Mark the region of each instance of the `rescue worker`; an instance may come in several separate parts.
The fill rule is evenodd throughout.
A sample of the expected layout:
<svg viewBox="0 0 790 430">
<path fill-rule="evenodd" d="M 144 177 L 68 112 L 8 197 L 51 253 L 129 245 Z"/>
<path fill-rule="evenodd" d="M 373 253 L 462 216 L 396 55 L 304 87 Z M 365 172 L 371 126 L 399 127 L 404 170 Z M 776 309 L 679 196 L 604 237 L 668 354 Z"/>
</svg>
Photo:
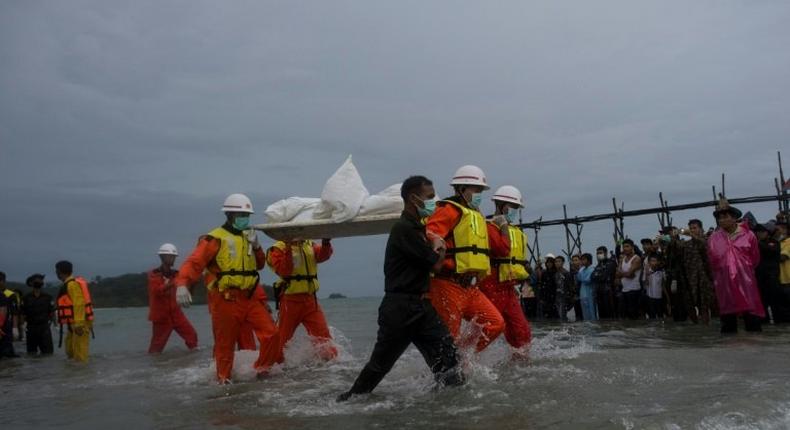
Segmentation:
<svg viewBox="0 0 790 430">
<path fill-rule="evenodd" d="M 222 210 L 226 216 L 226 223 L 200 238 L 195 249 L 182 265 L 176 278 L 176 299 L 180 306 L 188 307 L 192 300 L 188 286 L 197 283 L 203 275 L 207 287 L 214 339 L 214 355 L 218 380 L 222 385 L 231 381 L 235 345 L 239 337 L 241 325 L 246 321 L 251 324 L 261 345 L 258 358 L 254 365 L 259 377 L 263 376 L 276 361 L 280 344 L 278 332 L 270 313 L 260 301 L 253 296 L 259 283 L 259 272 L 266 264 L 265 254 L 258 241 L 254 230 L 250 229 L 250 215 L 255 212 L 248 197 L 242 194 L 232 194 L 226 198 Z"/>
<path fill-rule="evenodd" d="M 324 314 L 318 302 L 316 294 L 319 288 L 317 273 L 318 264 L 327 261 L 331 256 L 333 251 L 330 239 L 323 239 L 320 245 L 308 240 L 278 241 L 267 251 L 267 260 L 270 268 L 282 279 L 275 283 L 275 293 L 279 311 L 277 323 L 279 328 L 281 346 L 277 362 L 284 362 L 283 349 L 301 323 L 304 327 L 319 355 L 324 360 L 333 360 L 337 355 L 337 350 L 332 342 L 332 338 Z"/>
<path fill-rule="evenodd" d="M 0 358 L 14 358 L 18 357 L 13 348 L 14 311 L 15 303 L 12 290 L 6 288 L 6 276 L 4 272 L 0 272 Z"/>
<path fill-rule="evenodd" d="M 491 199 L 495 205 L 495 212 L 492 221 L 488 223 L 488 232 L 489 238 L 498 240 L 508 245 L 508 254 L 503 258 L 491 257 L 492 273 L 480 283 L 480 289 L 499 311 L 505 321 L 505 339 L 515 350 L 514 358 L 526 358 L 526 347 L 531 340 L 531 329 L 519 302 L 516 286 L 527 281 L 529 274 L 527 270 L 526 247 L 526 237 L 520 228 L 513 225 L 517 223 L 519 210 L 524 207 L 521 193 L 515 186 L 506 185 L 499 188 Z M 505 235 L 506 240 L 500 239 L 500 234 Z M 493 219 L 499 219 L 497 224 Z"/>
<path fill-rule="evenodd" d="M 73 276 L 73 264 L 68 261 L 58 261 L 55 266 L 57 278 L 63 282 L 57 300 L 57 308 L 58 322 L 61 328 L 61 338 L 64 326 L 68 329 L 66 337 L 65 351 L 68 358 L 82 362 L 88 361 L 90 339 L 94 317 L 93 306 L 87 282 L 84 278 Z"/>
<path fill-rule="evenodd" d="M 435 192 L 432 182 L 423 176 L 412 176 L 404 181 L 401 187 L 401 196 L 404 202 L 404 209 L 399 220 L 392 227 L 386 247 L 384 266 L 385 282 L 385 295 L 379 308 L 377 340 L 370 358 L 350 390 L 340 395 L 336 401 L 346 401 L 351 395 L 371 392 L 391 369 L 395 363 L 411 343 L 419 350 L 440 385 L 458 385 L 464 383 L 464 377 L 459 368 L 457 349 L 447 328 L 438 316 L 427 294 L 430 286 L 430 273 L 441 269 L 445 252 L 444 241 L 439 237 L 428 238 L 420 218 L 429 216 L 435 208 Z"/>
<path fill-rule="evenodd" d="M 41 355 L 48 355 L 53 354 L 53 343 L 50 325 L 54 317 L 55 308 L 52 297 L 48 294 L 42 292 L 45 276 L 42 274 L 35 274 L 28 277 L 25 284 L 33 290 L 23 297 L 22 312 L 26 321 L 27 339 L 26 347 L 28 355 L 35 355 L 40 352 Z"/>
<path fill-rule="evenodd" d="M 162 352 L 173 330 L 183 338 L 188 349 L 192 350 L 196 348 L 198 343 L 197 333 L 176 302 L 175 280 L 178 274 L 173 268 L 178 252 L 174 244 L 166 243 L 161 245 L 158 251 L 160 266 L 148 272 L 149 319 L 152 323 L 153 332 L 148 352 L 152 354 L 157 354 Z"/>
<path fill-rule="evenodd" d="M 455 193 L 451 198 L 438 201 L 436 211 L 426 221 L 426 231 L 430 238 L 438 237 L 446 242 L 447 251 L 440 271 L 433 276 L 429 294 L 434 307 L 448 328 L 459 347 L 475 345 L 477 352 L 481 351 L 504 331 L 504 321 L 498 310 L 478 289 L 477 283 L 490 274 L 490 246 L 486 222 L 479 210 L 482 199 L 482 191 L 489 189 L 483 171 L 477 166 L 468 165 L 458 168 L 451 182 Z M 481 331 L 466 336 L 462 339 L 460 335 L 461 324 L 463 319 L 472 321 Z M 508 255 L 509 245 L 503 249 L 499 256 Z"/>
</svg>

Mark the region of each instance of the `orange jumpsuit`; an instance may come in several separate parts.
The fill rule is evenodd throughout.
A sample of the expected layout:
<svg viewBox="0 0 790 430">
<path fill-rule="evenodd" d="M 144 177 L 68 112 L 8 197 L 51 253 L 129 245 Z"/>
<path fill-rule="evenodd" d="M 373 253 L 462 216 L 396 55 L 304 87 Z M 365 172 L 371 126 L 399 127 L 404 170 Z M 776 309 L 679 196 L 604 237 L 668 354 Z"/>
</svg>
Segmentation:
<svg viewBox="0 0 790 430">
<path fill-rule="evenodd" d="M 241 326 L 237 345 L 239 350 L 257 350 L 257 344 L 256 346 L 253 327 L 250 323 L 244 322 Z M 253 299 L 260 301 L 265 307 L 268 299 L 262 287 L 263 286 L 257 286 L 253 295 Z"/>
<path fill-rule="evenodd" d="M 459 347 L 466 347 L 476 343 L 476 351 L 482 351 L 504 331 L 505 323 L 500 313 L 496 308 L 475 285 L 463 286 L 453 280 L 445 278 L 441 274 L 455 273 L 455 258 L 451 255 L 447 255 L 442 266 L 441 273 L 432 278 L 429 293 L 432 304 L 452 335 Z M 453 231 L 461 218 L 461 211 L 452 204 L 438 205 L 435 211 L 426 221 L 426 231 L 443 238 L 448 249 L 454 248 Z M 499 235 L 489 235 L 490 252 L 496 256 L 507 256 L 509 252 L 509 238 Z M 472 320 L 481 327 L 482 333 L 475 338 L 459 339 L 462 319 Z"/>
<path fill-rule="evenodd" d="M 153 332 L 148 353 L 160 353 L 164 348 L 173 329 L 181 336 L 190 350 L 197 347 L 198 340 L 197 333 L 176 302 L 176 289 L 173 279 L 178 275 L 176 270 L 169 277 L 164 274 L 159 267 L 148 272 L 149 319 L 153 325 Z"/>
<path fill-rule="evenodd" d="M 515 348 L 520 348 L 528 344 L 531 340 L 531 329 L 514 288 L 519 282 L 515 280 L 499 282 L 497 266 L 492 265 L 492 273 L 480 283 L 479 288 L 501 313 L 505 322 L 505 338 L 508 343 Z M 496 236 L 507 242 L 508 252 L 503 257 L 507 257 L 510 253 L 509 236 L 501 236 L 499 228 L 488 222 L 488 232 L 489 238 Z M 494 258 L 500 257 L 492 254 Z"/>
<path fill-rule="evenodd" d="M 222 292 L 210 289 L 208 294 L 209 308 L 211 314 L 213 335 L 215 340 L 214 351 L 218 380 L 223 382 L 231 379 L 235 345 L 239 337 L 241 324 L 250 323 L 261 345 L 259 356 L 253 367 L 260 373 L 264 373 L 276 362 L 279 345 L 279 334 L 271 316 L 261 301 L 253 297 L 250 291 L 234 289 L 228 289 Z M 176 285 L 191 285 L 197 282 L 204 273 L 204 281 L 207 286 L 215 281 L 220 270 L 215 258 L 220 248 L 220 241 L 210 236 L 202 236 L 192 254 L 183 262 L 178 275 Z M 264 268 L 266 259 L 264 251 L 258 247 L 255 251 L 256 271 Z"/>
<path fill-rule="evenodd" d="M 287 289 L 280 295 L 278 321 L 281 343 L 278 362 L 284 362 L 284 347 L 291 338 L 299 325 L 303 324 L 312 342 L 322 359 L 327 360 L 334 359 L 338 353 L 336 348 L 333 344 L 326 319 L 315 294 L 303 293 L 289 294 Z M 293 261 L 291 253 L 275 247 L 269 249 L 267 258 L 270 266 L 277 275 L 283 278 L 291 275 L 293 271 Z M 333 252 L 331 244 L 324 245 L 318 244 L 313 244 L 313 250 L 317 264 L 328 260 Z"/>
</svg>

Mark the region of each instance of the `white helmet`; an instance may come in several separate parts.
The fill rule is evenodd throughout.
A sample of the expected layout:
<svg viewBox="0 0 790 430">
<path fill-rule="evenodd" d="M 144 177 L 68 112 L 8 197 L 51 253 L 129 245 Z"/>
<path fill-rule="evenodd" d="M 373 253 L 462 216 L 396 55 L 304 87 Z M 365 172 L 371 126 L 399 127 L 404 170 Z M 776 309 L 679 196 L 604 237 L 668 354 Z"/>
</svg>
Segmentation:
<svg viewBox="0 0 790 430">
<path fill-rule="evenodd" d="M 545 256 L 545 259 L 555 259 L 556 257 L 555 255 L 551 253 L 547 253 Z"/>
<path fill-rule="evenodd" d="M 510 185 L 505 185 L 498 188 L 494 194 L 491 200 L 517 204 L 519 207 L 523 208 L 524 204 L 522 200 L 522 195 L 520 191 L 515 187 Z"/>
<path fill-rule="evenodd" d="M 481 186 L 486 190 L 490 188 L 487 184 L 485 174 L 479 167 L 472 165 L 466 165 L 457 169 L 450 184 L 451 185 L 472 185 Z"/>
<path fill-rule="evenodd" d="M 161 245 L 159 249 L 157 254 L 160 255 L 172 255 L 177 256 L 178 252 L 176 246 L 170 243 L 166 243 L 162 245 Z"/>
<path fill-rule="evenodd" d="M 254 213 L 253 207 L 251 201 L 245 194 L 230 194 L 225 200 L 222 211 L 228 213 L 226 212 L 231 212 Z"/>
</svg>

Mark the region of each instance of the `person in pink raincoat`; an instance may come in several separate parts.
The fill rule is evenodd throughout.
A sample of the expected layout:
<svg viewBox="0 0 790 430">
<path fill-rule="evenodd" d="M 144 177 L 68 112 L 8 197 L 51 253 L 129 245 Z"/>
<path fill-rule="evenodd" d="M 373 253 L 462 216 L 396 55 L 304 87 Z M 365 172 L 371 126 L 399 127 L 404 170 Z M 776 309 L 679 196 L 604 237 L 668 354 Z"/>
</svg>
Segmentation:
<svg viewBox="0 0 790 430">
<path fill-rule="evenodd" d="M 743 315 L 746 331 L 761 332 L 761 321 L 766 315 L 761 301 L 756 279 L 755 268 L 760 260 L 759 244 L 756 237 L 745 222 L 739 225 L 738 220 L 742 215 L 741 211 L 729 205 L 726 199 L 722 198 L 714 213 L 718 226 L 707 242 L 707 252 L 720 312 L 721 324 L 721 333 L 737 333 L 737 316 Z"/>
</svg>

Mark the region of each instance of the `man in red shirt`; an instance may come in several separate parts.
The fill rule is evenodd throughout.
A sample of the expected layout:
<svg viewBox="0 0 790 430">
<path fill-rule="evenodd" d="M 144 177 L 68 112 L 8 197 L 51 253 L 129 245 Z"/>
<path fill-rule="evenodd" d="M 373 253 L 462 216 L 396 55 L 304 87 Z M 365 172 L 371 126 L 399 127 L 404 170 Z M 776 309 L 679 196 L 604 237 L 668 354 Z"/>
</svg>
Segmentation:
<svg viewBox="0 0 790 430">
<path fill-rule="evenodd" d="M 479 211 L 483 191 L 489 188 L 482 170 L 476 166 L 467 165 L 458 169 L 451 183 L 455 191 L 455 196 L 437 202 L 437 210 L 426 221 L 426 234 L 432 238 L 439 238 L 445 241 L 447 250 L 441 270 L 432 277 L 429 294 L 432 304 L 460 348 L 476 344 L 476 351 L 481 351 L 503 332 L 505 324 L 500 313 L 478 288 L 477 283 L 490 273 L 489 255 L 504 257 L 509 253 L 510 246 L 507 237 L 500 234 L 489 237 L 485 220 Z M 471 320 L 480 330 L 462 339 L 459 334 L 462 320 Z"/>
<path fill-rule="evenodd" d="M 307 240 L 299 240 L 287 242 L 278 241 L 268 250 L 267 259 L 269 266 L 282 280 L 276 284 L 282 286 L 277 289 L 279 307 L 278 322 L 281 344 L 280 355 L 277 362 L 284 362 L 283 348 L 292 337 L 296 329 L 300 324 L 304 326 L 320 357 L 325 360 L 335 359 L 338 352 L 333 343 L 327 322 L 316 296 L 319 286 L 317 275 L 317 266 L 331 257 L 333 251 L 330 239 L 323 239 L 320 245 Z"/>
<path fill-rule="evenodd" d="M 159 249 L 158 254 L 161 262 L 160 266 L 148 272 L 149 319 L 153 324 L 153 333 L 148 353 L 161 353 L 174 329 L 184 340 L 187 347 L 191 350 L 196 348 L 198 342 L 197 333 L 176 302 L 176 290 L 174 282 L 178 272 L 173 267 L 178 253 L 176 247 L 169 243 L 165 243 Z"/>
<path fill-rule="evenodd" d="M 240 326 L 246 322 L 252 325 L 253 330 L 261 345 L 258 360 L 253 364 L 259 376 L 263 376 L 276 361 L 280 343 L 278 331 L 268 310 L 255 293 L 259 286 L 259 271 L 265 266 L 266 258 L 255 233 L 250 227 L 249 218 L 253 211 L 249 198 L 242 194 L 232 194 L 225 201 L 223 208 L 227 222 L 200 238 L 197 247 L 182 265 L 176 280 L 177 289 L 176 297 L 180 306 L 190 306 L 191 294 L 187 286 L 196 283 L 203 275 L 207 290 L 215 343 L 214 354 L 219 383 L 227 383 L 231 380 L 235 346 L 240 334 Z"/>
<path fill-rule="evenodd" d="M 516 350 L 513 358 L 526 358 L 526 347 L 531 339 L 531 329 L 522 309 L 515 288 L 517 284 L 525 282 L 529 276 L 527 269 L 526 250 L 526 239 L 520 228 L 513 226 L 518 220 L 518 212 L 523 206 L 522 196 L 519 190 L 512 186 L 507 185 L 499 188 L 492 198 L 496 207 L 493 219 L 499 222 L 488 222 L 488 232 L 490 238 L 494 238 L 503 244 L 507 243 L 508 251 L 504 258 L 492 256 L 491 260 L 492 268 L 492 273 L 481 282 L 480 289 L 501 313 L 505 321 L 505 339 Z"/>
</svg>

